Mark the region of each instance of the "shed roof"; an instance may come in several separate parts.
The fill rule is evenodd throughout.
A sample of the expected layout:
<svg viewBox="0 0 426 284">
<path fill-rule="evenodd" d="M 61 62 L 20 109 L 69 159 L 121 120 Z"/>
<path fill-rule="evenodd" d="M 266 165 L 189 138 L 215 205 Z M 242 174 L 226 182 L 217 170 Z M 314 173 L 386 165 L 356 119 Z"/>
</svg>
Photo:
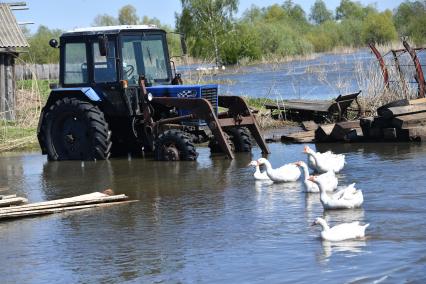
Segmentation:
<svg viewBox="0 0 426 284">
<path fill-rule="evenodd" d="M 11 11 L 10 6 L 6 3 L 0 3 L 0 48 L 28 47 L 29 45 L 25 37 L 14 16 Z"/>
</svg>

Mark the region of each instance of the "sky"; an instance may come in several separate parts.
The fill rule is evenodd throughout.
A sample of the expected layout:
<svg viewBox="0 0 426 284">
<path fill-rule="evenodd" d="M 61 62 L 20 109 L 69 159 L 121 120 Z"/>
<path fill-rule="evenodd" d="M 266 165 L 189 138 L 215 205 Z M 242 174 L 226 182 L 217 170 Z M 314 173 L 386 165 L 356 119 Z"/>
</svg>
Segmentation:
<svg viewBox="0 0 426 284">
<path fill-rule="evenodd" d="M 151 18 L 156 17 L 164 24 L 174 27 L 175 17 L 175 12 L 179 13 L 181 9 L 180 0 L 129 0 L 125 1 L 109 0 L 24 0 L 29 8 L 29 10 L 19 11 L 14 12 L 19 22 L 34 22 L 34 24 L 26 26 L 34 33 L 39 25 L 44 25 L 52 29 L 70 30 L 79 27 L 86 27 L 91 26 L 96 15 L 101 14 L 107 14 L 117 16 L 119 9 L 125 5 L 130 4 L 136 7 L 139 17 L 146 15 Z M 281 4 L 285 0 L 240 0 L 237 17 L 253 5 L 261 7 L 265 7 L 276 3 Z M 394 9 L 404 0 L 382 1 L 361 0 L 362 5 L 375 4 L 380 11 L 387 9 Z M 293 3 L 300 4 L 308 15 L 315 0 L 293 0 Z M 333 0 L 329 1 L 325 1 L 328 9 L 333 10 L 339 5 L 340 0 Z"/>
</svg>

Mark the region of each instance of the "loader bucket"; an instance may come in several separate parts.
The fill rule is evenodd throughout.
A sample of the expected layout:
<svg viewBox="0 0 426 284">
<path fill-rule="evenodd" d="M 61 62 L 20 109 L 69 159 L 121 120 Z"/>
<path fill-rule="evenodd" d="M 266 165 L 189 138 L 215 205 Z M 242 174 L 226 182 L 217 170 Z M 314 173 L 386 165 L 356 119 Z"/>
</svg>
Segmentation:
<svg viewBox="0 0 426 284">
<path fill-rule="evenodd" d="M 153 98 L 152 102 L 170 107 L 174 107 L 187 110 L 192 112 L 192 115 L 181 117 L 183 119 L 200 119 L 205 120 L 215 138 L 222 150 L 231 160 L 234 156 L 232 150 L 225 137 L 223 128 L 226 128 L 238 126 L 247 127 L 263 152 L 261 153 L 270 153 L 268 148 L 262 136 L 261 136 L 259 128 L 255 119 L 244 100 L 236 96 L 219 96 L 219 105 L 228 108 L 228 112 L 220 114 L 217 118 L 214 112 L 213 107 L 209 101 L 205 99 L 179 98 L 161 97 Z M 168 122 L 172 119 L 166 119 L 155 123 L 159 124 Z M 178 121 L 179 117 L 173 119 Z"/>
</svg>

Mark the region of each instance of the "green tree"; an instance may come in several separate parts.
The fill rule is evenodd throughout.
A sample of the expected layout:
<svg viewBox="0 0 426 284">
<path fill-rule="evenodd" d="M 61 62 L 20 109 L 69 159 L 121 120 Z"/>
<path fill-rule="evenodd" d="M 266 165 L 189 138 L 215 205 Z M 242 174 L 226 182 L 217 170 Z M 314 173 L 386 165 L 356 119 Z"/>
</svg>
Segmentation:
<svg viewBox="0 0 426 284">
<path fill-rule="evenodd" d="M 336 9 L 336 19 L 339 20 L 351 18 L 363 18 L 364 16 L 364 10 L 362 5 L 358 2 L 354 2 L 350 0 L 341 0 L 340 4 Z"/>
<path fill-rule="evenodd" d="M 382 13 L 371 13 L 364 19 L 363 24 L 363 29 L 362 36 L 364 43 L 375 42 L 381 44 L 389 42 L 397 38 L 397 32 L 392 20 L 392 12 L 388 10 Z"/>
<path fill-rule="evenodd" d="M 118 20 L 114 17 L 110 15 L 106 14 L 100 14 L 102 15 L 97 15 L 94 20 L 92 26 L 111 26 L 118 25 Z"/>
<path fill-rule="evenodd" d="M 59 63 L 59 49 L 50 47 L 49 44 L 50 39 L 54 38 L 58 39 L 62 32 L 61 30 L 50 30 L 47 26 L 40 25 L 36 33 L 28 39 L 30 45 L 28 54 L 23 54 L 22 59 L 25 61 L 39 64 L 52 63 Z"/>
<path fill-rule="evenodd" d="M 219 64 L 220 58 L 220 49 L 226 39 L 225 40 L 226 35 L 233 31 L 232 24 L 233 15 L 237 12 L 238 4 L 238 0 L 181 0 L 182 8 L 182 14 L 178 16 L 179 30 L 184 32 L 186 31 L 188 36 L 194 37 L 195 39 L 192 51 L 205 56 L 213 55 L 217 64 Z M 189 25 L 193 27 L 184 26 L 186 25 Z M 191 28 L 196 26 L 196 29 Z"/>
<path fill-rule="evenodd" d="M 395 25 L 400 36 L 408 36 L 417 44 L 422 44 L 426 42 L 426 1 L 406 1 L 401 3 L 395 11 L 394 18 Z"/>
<path fill-rule="evenodd" d="M 118 20 L 121 25 L 135 25 L 139 23 L 139 17 L 137 16 L 136 9 L 134 6 L 130 5 L 124 5 L 119 11 Z"/>
<path fill-rule="evenodd" d="M 317 24 L 321 24 L 325 22 L 326 21 L 331 21 L 333 17 L 333 13 L 329 10 L 328 10 L 324 1 L 320 0 L 316 0 L 314 4 L 311 8 L 310 20 Z"/>
</svg>

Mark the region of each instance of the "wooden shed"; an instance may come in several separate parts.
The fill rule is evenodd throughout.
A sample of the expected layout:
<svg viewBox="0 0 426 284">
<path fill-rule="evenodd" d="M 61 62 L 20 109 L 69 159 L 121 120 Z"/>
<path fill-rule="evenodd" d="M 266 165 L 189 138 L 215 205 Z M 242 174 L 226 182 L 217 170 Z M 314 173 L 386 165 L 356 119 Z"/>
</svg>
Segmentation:
<svg viewBox="0 0 426 284">
<path fill-rule="evenodd" d="M 12 12 L 13 7 L 25 5 L 25 3 L 0 3 L 0 119 L 15 120 L 15 59 L 23 49 L 28 47 L 29 45 L 17 21 Z"/>
</svg>

